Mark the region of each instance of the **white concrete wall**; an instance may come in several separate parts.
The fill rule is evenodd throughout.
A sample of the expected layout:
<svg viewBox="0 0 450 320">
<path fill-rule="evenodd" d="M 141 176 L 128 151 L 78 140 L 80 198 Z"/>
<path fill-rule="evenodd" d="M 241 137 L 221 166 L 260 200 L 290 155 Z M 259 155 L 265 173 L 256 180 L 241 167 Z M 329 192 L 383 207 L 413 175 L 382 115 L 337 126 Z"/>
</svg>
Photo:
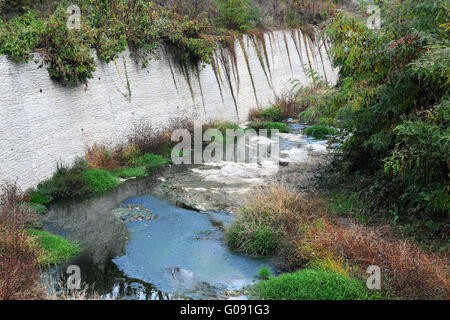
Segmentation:
<svg viewBox="0 0 450 320">
<path fill-rule="evenodd" d="M 292 88 L 290 79 L 298 79 L 306 86 L 311 82 L 305 74 L 305 65 L 309 65 L 308 59 L 315 70 L 332 84 L 336 82 L 337 72 L 331 67 L 327 51 L 322 40 L 314 43 L 303 37 L 301 31 L 278 31 L 264 34 L 267 58 L 260 40 L 246 36 L 235 44 L 237 64 L 233 64 L 228 51 L 218 49 L 215 56 L 217 67 L 215 72 L 211 64 L 200 69 L 198 78 L 195 72 L 190 72 L 188 81 L 176 62 L 161 49 L 159 53 L 161 59 L 151 60 L 147 68 L 140 68 L 126 51 L 114 62 L 108 64 L 97 61 L 97 69 L 87 88 L 83 85 L 76 87 L 64 87 L 50 79 L 45 66 L 40 68 L 40 63 L 17 64 L 0 55 L 0 183 L 15 182 L 24 190 L 51 176 L 55 169 L 57 161 L 70 162 L 77 156 L 83 155 L 86 147 L 94 143 L 117 143 L 125 138 L 137 121 L 144 119 L 154 126 L 162 128 L 173 119 L 187 117 L 198 120 L 219 120 L 246 121 L 250 109 L 269 106 L 279 94 Z M 224 59 L 229 66 L 230 81 L 228 81 Z M 131 96 L 128 96 L 127 77 L 130 85 Z M 248 58 L 247 65 L 242 45 Z"/>
</svg>

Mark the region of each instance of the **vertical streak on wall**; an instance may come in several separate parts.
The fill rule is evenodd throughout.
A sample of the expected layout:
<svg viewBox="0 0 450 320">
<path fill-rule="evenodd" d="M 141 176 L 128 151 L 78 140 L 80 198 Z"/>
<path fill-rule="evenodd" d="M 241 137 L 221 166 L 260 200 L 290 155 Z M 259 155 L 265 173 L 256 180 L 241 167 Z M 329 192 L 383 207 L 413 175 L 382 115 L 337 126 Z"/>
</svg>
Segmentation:
<svg viewBox="0 0 450 320">
<path fill-rule="evenodd" d="M 194 66 L 195 75 L 197 78 L 198 83 L 201 97 L 202 101 L 203 108 L 205 117 L 205 119 L 207 119 L 207 115 L 203 90 L 200 77 L 200 73 L 198 64 Z"/>
<path fill-rule="evenodd" d="M 194 106 L 196 105 L 195 98 L 195 93 L 193 89 L 190 77 L 190 72 L 188 67 L 185 62 L 181 62 L 180 65 L 181 70 L 184 77 L 188 85 L 192 100 L 194 104 Z"/>
<path fill-rule="evenodd" d="M 227 47 L 229 53 L 232 70 L 233 75 L 235 80 L 237 83 L 237 93 L 239 93 L 240 87 L 240 78 L 237 60 L 236 50 L 235 47 L 236 43 L 236 39 L 232 36 L 225 38 L 226 47 Z M 231 76 L 230 79 L 231 81 Z"/>
<path fill-rule="evenodd" d="M 330 56 L 329 51 L 327 47 L 326 40 L 327 39 L 323 38 L 323 43 L 325 50 L 327 54 L 328 59 L 331 63 L 332 60 Z"/>
<path fill-rule="evenodd" d="M 293 75 L 293 71 L 291 59 L 290 55 L 290 51 L 288 46 L 287 37 L 286 39 L 286 34 L 283 30 L 283 34 L 284 42 L 287 54 L 290 68 L 291 72 L 291 75 Z"/>
<path fill-rule="evenodd" d="M 310 57 L 308 49 L 308 43 L 306 39 L 307 35 L 300 32 L 302 31 L 298 30 L 298 34 L 300 39 L 300 34 L 302 36 L 305 48 L 305 49 L 307 56 L 309 66 L 310 70 L 313 70 L 313 68 Z"/>
<path fill-rule="evenodd" d="M 176 81 L 174 72 L 172 64 L 170 55 L 168 54 L 167 49 L 166 47 L 163 47 L 165 57 L 166 57 L 170 70 L 175 87 L 178 93 L 179 91 Z"/>
<path fill-rule="evenodd" d="M 270 31 L 267 33 L 269 40 L 269 42 L 271 50 L 272 60 L 272 64 L 275 65 L 275 53 L 273 43 L 275 42 L 273 33 L 274 32 Z"/>
<path fill-rule="evenodd" d="M 257 107 L 260 108 L 260 107 L 257 96 L 256 89 L 250 66 L 248 57 L 244 42 L 243 42 L 242 38 L 239 38 L 239 42 L 242 50 L 247 67 L 251 82 L 253 90 L 256 103 Z"/>
<path fill-rule="evenodd" d="M 311 79 L 307 76 L 308 73 L 306 69 L 305 70 L 305 65 L 302 54 L 301 48 L 301 41 L 300 34 L 294 31 L 296 30 L 291 30 L 291 36 L 293 40 L 294 44 L 300 60 L 301 66 L 301 67 L 306 78 L 306 82 L 309 83 L 311 83 Z M 299 36 L 299 38 L 296 37 Z"/>
<path fill-rule="evenodd" d="M 237 103 L 236 98 L 234 91 L 233 86 L 231 79 L 231 70 L 232 66 L 230 67 L 231 62 L 232 64 L 232 58 L 230 58 L 230 62 L 229 63 L 228 56 L 225 54 L 223 46 L 219 48 L 220 53 L 220 57 L 222 64 L 224 68 L 225 74 L 228 84 L 230 88 L 231 95 L 233 100 L 238 120 L 239 122 L 239 115 Z"/>
<path fill-rule="evenodd" d="M 250 35 L 250 37 L 253 43 L 255 49 L 262 69 L 266 78 L 268 84 L 271 89 L 273 90 L 273 87 L 271 83 L 267 72 L 266 69 L 262 54 L 261 52 L 260 43 L 254 35 Z"/>
<path fill-rule="evenodd" d="M 326 83 L 328 83 L 328 80 L 325 68 L 325 66 L 322 53 L 320 46 L 320 41 L 318 41 L 317 44 L 319 46 L 319 50 L 318 51 L 320 56 L 323 72 L 324 78 Z"/>
<path fill-rule="evenodd" d="M 213 71 L 218 85 L 221 97 L 223 103 L 225 103 L 221 84 L 221 80 L 220 67 L 218 63 L 217 57 L 217 53 L 216 53 L 218 49 L 216 47 L 216 50 L 214 52 L 214 56 L 211 63 L 212 65 Z"/>
</svg>

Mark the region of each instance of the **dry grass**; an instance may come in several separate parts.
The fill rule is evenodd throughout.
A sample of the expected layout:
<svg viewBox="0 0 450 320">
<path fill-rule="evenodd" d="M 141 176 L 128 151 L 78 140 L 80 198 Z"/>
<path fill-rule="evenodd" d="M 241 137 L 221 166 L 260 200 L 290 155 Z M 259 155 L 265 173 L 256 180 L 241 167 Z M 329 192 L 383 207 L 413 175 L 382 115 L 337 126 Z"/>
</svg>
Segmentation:
<svg viewBox="0 0 450 320">
<path fill-rule="evenodd" d="M 282 94 L 279 98 L 278 96 L 276 99 L 275 106 L 279 107 L 281 109 L 282 115 L 284 119 L 291 118 L 295 119 L 298 118 L 299 114 L 305 110 L 304 107 L 300 106 L 300 105 L 294 93 L 290 92 Z"/>
<path fill-rule="evenodd" d="M 142 154 L 149 153 L 159 153 L 172 144 L 171 137 L 173 131 L 177 129 L 186 129 L 191 132 L 193 132 L 193 123 L 186 119 L 175 119 L 163 130 L 153 127 L 143 120 L 135 122 L 133 130 L 128 139 L 128 142 L 125 147 L 129 147 L 132 146 L 139 149 Z"/>
<path fill-rule="evenodd" d="M 86 149 L 85 159 L 89 168 L 111 171 L 123 166 L 128 165 L 135 159 L 147 153 L 165 154 L 174 143 L 171 140 L 172 132 L 177 129 L 186 129 L 193 133 L 193 124 L 191 121 L 182 119 L 175 119 L 164 129 L 157 128 L 150 125 L 147 121 L 143 120 L 138 121 L 134 124 L 133 129 L 126 142 L 118 145 L 114 148 L 110 148 L 104 145 L 95 144 Z"/>
<path fill-rule="evenodd" d="M 29 224 L 37 220 L 33 211 L 22 205 L 24 197 L 16 185 L 6 185 L 3 189 L 0 198 L 0 300 L 13 300 L 40 299 L 43 295 L 42 287 L 38 286 L 39 274 L 39 258 L 42 254 L 42 250 L 32 236 L 27 233 L 26 229 Z"/>
<path fill-rule="evenodd" d="M 50 282 L 43 285 L 47 291 L 47 295 L 45 296 L 45 300 L 100 300 L 102 299 L 98 293 L 93 290 L 92 286 L 88 285 L 82 283 L 80 290 L 72 289 L 68 289 L 64 282 L 59 282 L 57 286 L 54 282 Z"/>
<path fill-rule="evenodd" d="M 87 167 L 95 169 L 101 169 L 110 171 L 117 168 L 122 164 L 116 158 L 114 153 L 108 150 L 106 146 L 95 144 L 86 150 L 86 154 L 85 158 L 87 162 Z"/>
<path fill-rule="evenodd" d="M 248 120 L 251 121 L 256 121 L 260 119 L 260 116 L 261 110 L 254 108 L 249 111 Z"/>
<path fill-rule="evenodd" d="M 291 92 L 287 92 L 276 98 L 276 100 L 272 107 L 267 109 L 251 109 L 248 116 L 248 120 L 251 121 L 265 120 L 266 121 L 283 121 L 289 118 L 297 119 L 301 112 L 305 111 L 305 106 L 299 103 L 295 94 Z"/>
<path fill-rule="evenodd" d="M 318 199 L 303 199 L 294 191 L 290 190 L 287 186 L 274 183 L 270 183 L 269 185 L 256 191 L 255 194 L 241 210 L 238 214 L 237 223 L 228 231 L 227 235 L 228 243 L 235 249 L 253 254 L 258 254 L 262 252 L 269 254 L 277 252 L 282 259 L 282 268 L 286 270 L 294 270 L 300 267 L 304 264 L 303 257 L 296 254 L 295 244 L 303 238 L 305 226 L 312 224 L 317 217 L 323 216 L 326 212 L 324 202 Z M 265 234 L 266 236 L 259 239 L 258 235 Z M 268 243 L 272 243 L 266 250 Z M 255 251 L 255 247 L 259 249 Z"/>
<path fill-rule="evenodd" d="M 343 225 L 337 222 L 325 221 L 322 228 L 315 230 L 312 246 L 322 252 L 332 252 L 335 256 L 342 257 L 350 263 L 358 265 L 363 272 L 368 266 L 375 265 L 380 266 L 384 285 L 395 294 L 403 298 L 420 299 L 449 298 L 450 283 L 448 265 L 449 255 L 439 255 L 421 251 L 415 244 L 408 241 L 393 238 L 387 228 L 371 228 L 358 224 Z"/>
<path fill-rule="evenodd" d="M 258 240 L 255 234 L 264 228 L 270 228 L 272 236 L 276 238 L 276 252 L 281 259 L 283 268 L 287 271 L 292 271 L 306 267 L 314 267 L 336 272 L 346 276 L 351 276 L 365 279 L 369 276 L 365 272 L 368 266 L 377 265 L 382 269 L 382 292 L 387 296 L 395 296 L 407 299 L 446 299 L 450 298 L 449 261 L 449 254 L 440 255 L 422 251 L 412 242 L 394 237 L 388 226 L 378 227 L 367 227 L 349 220 L 335 219 L 328 214 L 328 207 L 322 200 L 315 198 L 308 199 L 300 198 L 297 192 L 286 185 L 271 184 L 258 190 L 238 214 L 237 221 L 228 231 L 227 237 L 233 248 L 246 252 L 254 249 L 253 243 Z M 265 237 L 264 241 L 274 241 L 271 237 Z"/>
</svg>

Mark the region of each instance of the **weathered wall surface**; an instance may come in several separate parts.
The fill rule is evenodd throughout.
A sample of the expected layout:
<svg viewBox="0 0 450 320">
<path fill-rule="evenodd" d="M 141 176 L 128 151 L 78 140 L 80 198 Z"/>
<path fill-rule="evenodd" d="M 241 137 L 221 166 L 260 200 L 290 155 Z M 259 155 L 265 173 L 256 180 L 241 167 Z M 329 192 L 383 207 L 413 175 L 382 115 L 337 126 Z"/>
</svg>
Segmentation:
<svg viewBox="0 0 450 320">
<path fill-rule="evenodd" d="M 235 55 L 226 49 L 217 49 L 214 64 L 185 73 L 163 47 L 159 52 L 160 59 L 153 59 L 145 69 L 137 65 L 126 51 L 116 61 L 108 64 L 98 61 L 94 78 L 89 81 L 88 88 L 83 85 L 75 88 L 64 87 L 50 79 L 45 68 L 38 63 L 18 64 L 1 55 L 0 60 L 0 183 L 16 181 L 21 188 L 26 189 L 51 176 L 59 160 L 68 163 L 84 153 L 86 147 L 94 143 L 117 143 L 125 138 L 136 122 L 144 119 L 154 126 L 163 128 L 173 119 L 186 117 L 202 121 L 217 120 L 246 121 L 249 109 L 269 106 L 276 96 L 291 88 L 290 79 L 299 79 L 306 87 L 311 82 L 305 72 L 311 67 L 330 83 L 335 83 L 337 74 L 330 64 L 327 45 L 322 41 L 313 42 L 299 31 L 279 31 L 264 33 L 264 37 L 246 36 L 235 42 Z"/>
</svg>

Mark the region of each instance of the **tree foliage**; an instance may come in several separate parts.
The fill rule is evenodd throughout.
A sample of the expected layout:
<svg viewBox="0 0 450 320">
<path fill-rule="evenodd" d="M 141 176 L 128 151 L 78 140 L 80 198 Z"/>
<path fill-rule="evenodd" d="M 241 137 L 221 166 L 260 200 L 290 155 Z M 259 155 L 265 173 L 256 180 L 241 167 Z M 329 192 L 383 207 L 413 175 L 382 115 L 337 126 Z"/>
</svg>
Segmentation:
<svg viewBox="0 0 450 320">
<path fill-rule="evenodd" d="M 326 31 L 333 45 L 331 52 L 335 65 L 340 68 L 340 82 L 329 107 L 322 109 L 322 116 L 332 118 L 346 136 L 343 149 L 354 168 L 384 172 L 385 180 L 390 182 L 399 201 L 408 212 L 438 214 L 447 214 L 450 208 L 449 193 L 450 138 L 449 121 L 450 58 L 449 37 L 449 6 L 446 0 L 429 1 L 425 0 L 395 0 L 382 2 L 383 24 L 382 30 L 372 30 L 356 18 L 347 14 L 339 14 Z"/>
</svg>

